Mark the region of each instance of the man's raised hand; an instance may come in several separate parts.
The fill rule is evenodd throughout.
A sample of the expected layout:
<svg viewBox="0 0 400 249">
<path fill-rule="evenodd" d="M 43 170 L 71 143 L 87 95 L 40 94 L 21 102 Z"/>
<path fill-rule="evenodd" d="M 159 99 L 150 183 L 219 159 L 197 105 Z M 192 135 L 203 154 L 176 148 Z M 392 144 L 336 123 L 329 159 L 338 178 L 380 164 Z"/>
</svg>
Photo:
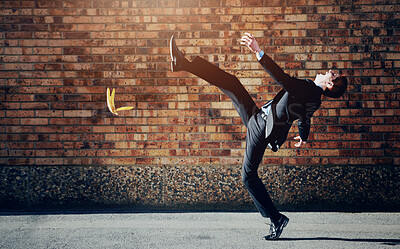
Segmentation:
<svg viewBox="0 0 400 249">
<path fill-rule="evenodd" d="M 242 45 L 246 45 L 250 50 L 251 52 L 255 53 L 259 53 L 261 50 L 255 38 L 252 34 L 246 32 L 244 36 L 241 39 L 241 43 Z"/>
</svg>

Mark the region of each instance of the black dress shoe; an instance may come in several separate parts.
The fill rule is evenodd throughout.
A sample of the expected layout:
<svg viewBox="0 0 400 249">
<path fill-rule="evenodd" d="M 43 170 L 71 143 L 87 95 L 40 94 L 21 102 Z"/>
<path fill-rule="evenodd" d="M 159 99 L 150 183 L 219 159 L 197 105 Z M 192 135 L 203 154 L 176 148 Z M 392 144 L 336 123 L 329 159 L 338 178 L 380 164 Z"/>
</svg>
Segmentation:
<svg viewBox="0 0 400 249">
<path fill-rule="evenodd" d="M 264 239 L 267 240 L 275 240 L 279 238 L 282 232 L 284 227 L 288 224 L 289 220 L 285 215 L 284 215 L 283 214 L 277 223 L 271 222 L 270 229 L 270 235 L 265 236 Z"/>
<path fill-rule="evenodd" d="M 171 66 L 172 72 L 176 72 L 179 71 L 184 70 L 184 65 L 187 61 L 188 62 L 184 56 L 184 54 L 180 51 L 176 45 L 174 35 L 173 35 L 170 40 L 170 50 L 171 60 L 172 58 Z"/>
</svg>

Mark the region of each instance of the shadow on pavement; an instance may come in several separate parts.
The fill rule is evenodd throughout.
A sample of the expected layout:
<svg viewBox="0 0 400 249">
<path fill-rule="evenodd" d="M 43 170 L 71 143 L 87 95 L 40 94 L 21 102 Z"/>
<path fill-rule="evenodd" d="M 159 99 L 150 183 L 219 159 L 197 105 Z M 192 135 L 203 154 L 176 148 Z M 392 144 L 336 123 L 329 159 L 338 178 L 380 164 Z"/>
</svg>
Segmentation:
<svg viewBox="0 0 400 249">
<path fill-rule="evenodd" d="M 385 245 L 390 245 L 394 246 L 396 245 L 400 245 L 400 239 L 360 239 L 342 238 L 322 237 L 318 237 L 314 238 L 280 238 L 279 241 L 327 241 L 337 241 L 356 242 L 366 242 L 377 243 L 381 243 Z"/>
</svg>

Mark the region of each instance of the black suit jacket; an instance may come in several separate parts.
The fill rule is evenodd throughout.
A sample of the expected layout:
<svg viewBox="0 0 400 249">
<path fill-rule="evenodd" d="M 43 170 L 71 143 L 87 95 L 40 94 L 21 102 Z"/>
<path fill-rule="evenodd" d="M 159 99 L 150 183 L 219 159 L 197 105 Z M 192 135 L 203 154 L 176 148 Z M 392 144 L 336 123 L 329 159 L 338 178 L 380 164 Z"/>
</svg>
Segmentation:
<svg viewBox="0 0 400 249">
<path fill-rule="evenodd" d="M 267 129 L 267 136 L 269 141 L 276 143 L 279 147 L 286 141 L 288 133 L 293 122 L 293 121 L 298 120 L 298 127 L 300 136 L 303 141 L 307 141 L 309 134 L 311 122 L 311 118 L 316 110 L 321 106 L 321 96 L 323 92 L 322 88 L 318 86 L 311 80 L 304 80 L 292 77 L 285 73 L 268 55 L 265 54 L 259 61 L 262 66 L 270 75 L 283 89 L 273 99 L 265 105 L 271 105 L 272 115 L 268 114 Z"/>
</svg>

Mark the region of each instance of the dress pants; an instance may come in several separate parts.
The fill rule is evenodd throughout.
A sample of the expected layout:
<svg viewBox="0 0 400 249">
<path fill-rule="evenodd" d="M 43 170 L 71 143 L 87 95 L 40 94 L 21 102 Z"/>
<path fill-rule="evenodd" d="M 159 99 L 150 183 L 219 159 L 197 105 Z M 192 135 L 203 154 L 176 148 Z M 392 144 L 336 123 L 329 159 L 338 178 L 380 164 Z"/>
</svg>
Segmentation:
<svg viewBox="0 0 400 249">
<path fill-rule="evenodd" d="M 264 185 L 258 175 L 258 168 L 268 144 L 268 138 L 265 138 L 266 121 L 261 116 L 262 113 L 255 103 L 251 96 L 236 77 L 222 70 L 216 66 L 197 56 L 193 61 L 185 64 L 184 70 L 189 72 L 205 80 L 211 84 L 217 87 L 229 97 L 247 129 L 246 144 L 246 149 L 243 161 L 242 172 L 242 180 L 258 210 L 263 217 L 270 218 L 274 221 L 278 221 L 281 216 L 272 201 Z M 270 111 L 269 115 L 273 115 Z"/>
</svg>

